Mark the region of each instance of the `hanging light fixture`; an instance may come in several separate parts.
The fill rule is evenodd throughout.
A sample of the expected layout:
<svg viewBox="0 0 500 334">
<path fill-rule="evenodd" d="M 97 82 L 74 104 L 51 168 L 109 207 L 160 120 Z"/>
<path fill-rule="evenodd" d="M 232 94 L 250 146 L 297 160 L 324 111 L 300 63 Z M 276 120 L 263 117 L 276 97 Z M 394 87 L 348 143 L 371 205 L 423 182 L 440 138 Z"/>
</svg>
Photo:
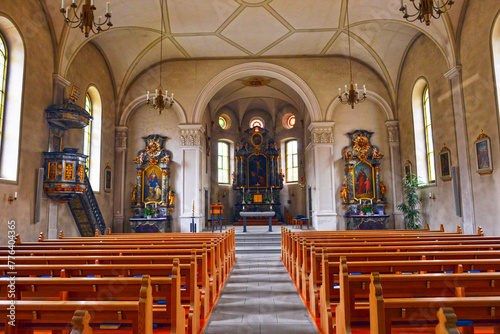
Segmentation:
<svg viewBox="0 0 500 334">
<path fill-rule="evenodd" d="M 159 87 L 155 90 L 155 94 L 153 96 L 151 100 L 150 95 L 150 91 L 147 92 L 147 97 L 146 104 L 150 107 L 154 109 L 158 110 L 159 114 L 165 109 L 169 109 L 173 106 L 174 102 L 174 95 L 172 92 L 171 96 L 168 96 L 168 92 L 166 89 L 163 96 L 162 81 L 162 62 L 163 58 L 162 58 L 164 27 L 163 2 L 163 0 L 160 1 L 161 7 L 161 24 L 160 31 L 161 29 L 160 50 L 160 82 Z"/>
<path fill-rule="evenodd" d="M 348 37 L 349 59 L 350 81 L 349 85 L 346 85 L 343 93 L 340 87 L 339 92 L 338 98 L 342 104 L 349 104 L 353 110 L 355 105 L 355 104 L 362 103 L 366 98 L 366 87 L 367 86 L 363 85 L 363 93 L 360 98 L 360 91 L 358 91 L 358 87 L 356 83 L 355 85 L 353 79 L 352 67 L 351 52 L 350 33 L 349 10 L 349 1 L 347 0 L 347 14 L 346 12 L 347 20 Z M 348 91 L 348 86 L 350 87 Z"/>
<path fill-rule="evenodd" d="M 97 24 L 94 19 L 94 11 L 97 9 L 94 5 L 94 0 L 84 0 L 80 16 L 76 11 L 77 7 L 78 7 L 74 0 L 72 0 L 71 6 L 65 7 L 65 0 L 62 0 L 62 5 L 60 11 L 65 18 L 66 24 L 71 28 L 80 28 L 87 38 L 92 31 L 95 35 L 103 31 L 109 30 L 113 25 L 111 21 L 110 3 L 106 2 L 106 10 L 105 19 L 103 22 L 101 15 L 98 18 Z M 74 20 L 70 18 L 70 14 L 74 19 Z M 103 28 L 104 25 L 108 26 Z"/>
<path fill-rule="evenodd" d="M 416 21 L 417 19 L 421 22 L 425 22 L 426 25 L 430 25 L 431 16 L 437 20 L 443 12 L 444 13 L 448 11 L 455 2 L 452 0 L 443 0 L 442 4 L 439 0 L 420 0 L 418 7 L 415 3 L 415 0 L 410 0 L 414 7 L 417 11 L 415 14 L 409 15 L 407 10 L 407 6 L 404 2 L 404 0 L 401 0 L 401 6 L 400 11 L 404 13 L 403 18 L 410 22 Z"/>
</svg>

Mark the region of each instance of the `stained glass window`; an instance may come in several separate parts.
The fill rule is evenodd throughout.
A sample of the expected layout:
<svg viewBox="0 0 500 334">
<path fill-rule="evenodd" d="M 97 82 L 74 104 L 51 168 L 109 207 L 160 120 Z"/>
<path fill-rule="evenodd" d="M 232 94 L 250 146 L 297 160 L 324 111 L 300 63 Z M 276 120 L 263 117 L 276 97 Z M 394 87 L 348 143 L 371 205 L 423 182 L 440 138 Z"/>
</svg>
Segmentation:
<svg viewBox="0 0 500 334">
<path fill-rule="evenodd" d="M 257 126 L 261 128 L 264 128 L 264 124 L 262 120 L 258 119 L 253 119 L 255 120 L 252 120 L 250 124 L 250 128 L 253 128 Z"/>
<path fill-rule="evenodd" d="M 293 128 L 295 124 L 296 118 L 295 120 L 295 115 L 294 117 L 293 115 L 289 117 L 287 121 L 288 126 L 289 128 Z"/>
</svg>

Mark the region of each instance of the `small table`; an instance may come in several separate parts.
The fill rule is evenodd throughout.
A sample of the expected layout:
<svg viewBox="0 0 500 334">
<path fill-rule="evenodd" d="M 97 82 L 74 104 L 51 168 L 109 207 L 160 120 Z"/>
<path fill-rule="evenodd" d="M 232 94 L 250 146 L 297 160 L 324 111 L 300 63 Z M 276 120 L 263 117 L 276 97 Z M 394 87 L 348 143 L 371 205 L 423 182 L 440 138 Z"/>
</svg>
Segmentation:
<svg viewBox="0 0 500 334">
<path fill-rule="evenodd" d="M 272 218 L 276 213 L 273 211 L 255 212 L 247 211 L 243 211 L 239 213 L 242 218 L 243 216 L 243 232 L 247 232 L 246 227 L 246 218 L 249 217 L 268 217 L 269 219 L 269 232 L 272 232 Z"/>
</svg>

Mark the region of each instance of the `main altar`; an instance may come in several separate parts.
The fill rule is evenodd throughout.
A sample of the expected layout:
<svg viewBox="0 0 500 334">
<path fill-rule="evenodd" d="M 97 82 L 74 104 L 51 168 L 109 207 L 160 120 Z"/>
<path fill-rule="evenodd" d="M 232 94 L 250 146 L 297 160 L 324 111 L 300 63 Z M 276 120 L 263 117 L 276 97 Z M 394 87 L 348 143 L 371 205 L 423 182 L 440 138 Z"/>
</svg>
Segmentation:
<svg viewBox="0 0 500 334">
<path fill-rule="evenodd" d="M 256 126 L 245 131 L 240 142 L 236 143 L 235 150 L 236 167 L 233 176 L 233 189 L 236 190 L 236 207 L 233 219 L 234 222 L 243 221 L 240 212 L 267 212 L 271 211 L 275 212 L 274 220 L 281 221 L 281 205 L 279 201 L 279 194 L 283 186 L 283 174 L 280 168 L 280 164 L 279 160 L 280 150 L 277 145 L 271 137 L 268 130 Z"/>
<path fill-rule="evenodd" d="M 364 130 L 358 130 L 348 133 L 351 142 L 350 146 L 344 147 L 342 151 L 342 156 L 345 162 L 345 173 L 344 182 L 341 189 L 341 198 L 343 202 L 343 206 L 346 211 L 345 217 L 346 223 L 346 230 L 362 230 L 383 229 L 387 228 L 389 217 L 385 212 L 387 205 L 386 195 L 387 191 L 386 187 L 380 176 L 380 161 L 383 157 L 377 146 L 371 145 L 371 138 L 374 133 Z"/>
<path fill-rule="evenodd" d="M 133 187 L 131 205 L 134 215 L 130 220 L 131 228 L 131 233 L 171 232 L 171 214 L 174 209 L 174 196 L 175 192 L 170 188 L 170 162 L 172 157 L 172 153 L 164 148 L 165 142 L 168 138 L 157 134 L 142 137 L 145 143 L 145 149 L 140 151 L 134 161 L 136 165 L 136 183 Z"/>
</svg>

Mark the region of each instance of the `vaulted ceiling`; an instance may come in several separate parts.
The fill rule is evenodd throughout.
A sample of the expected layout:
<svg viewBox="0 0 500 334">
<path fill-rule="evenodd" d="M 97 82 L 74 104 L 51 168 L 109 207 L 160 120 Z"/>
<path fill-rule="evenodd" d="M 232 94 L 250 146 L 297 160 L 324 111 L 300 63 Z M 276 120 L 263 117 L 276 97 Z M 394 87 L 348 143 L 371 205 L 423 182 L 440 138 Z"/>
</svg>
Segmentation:
<svg viewBox="0 0 500 334">
<path fill-rule="evenodd" d="M 182 59 L 244 57 L 254 59 L 266 57 L 315 56 L 348 56 L 347 39 L 346 0 L 165 0 L 164 15 L 166 34 L 161 42 L 160 28 L 161 12 L 160 0 L 111 0 L 113 29 L 86 39 L 78 29 L 66 29 L 59 9 L 61 2 L 57 0 L 40 0 L 46 2 L 46 9 L 50 14 L 59 49 L 58 73 L 64 76 L 74 57 L 85 44 L 92 42 L 100 48 L 109 62 L 118 94 L 123 93 L 135 77 L 158 62 L 160 57 L 159 45 L 162 41 L 164 59 Z M 455 36 L 467 0 L 457 0 L 449 12 L 427 26 L 419 22 L 409 23 L 401 17 L 400 0 L 357 0 L 349 2 L 349 11 L 352 39 L 352 54 L 354 58 L 370 67 L 382 77 L 389 90 L 395 91 L 401 65 L 406 51 L 416 37 L 425 34 L 436 43 L 451 67 L 455 61 Z M 95 0 L 96 15 L 104 15 L 106 0 Z"/>
</svg>

